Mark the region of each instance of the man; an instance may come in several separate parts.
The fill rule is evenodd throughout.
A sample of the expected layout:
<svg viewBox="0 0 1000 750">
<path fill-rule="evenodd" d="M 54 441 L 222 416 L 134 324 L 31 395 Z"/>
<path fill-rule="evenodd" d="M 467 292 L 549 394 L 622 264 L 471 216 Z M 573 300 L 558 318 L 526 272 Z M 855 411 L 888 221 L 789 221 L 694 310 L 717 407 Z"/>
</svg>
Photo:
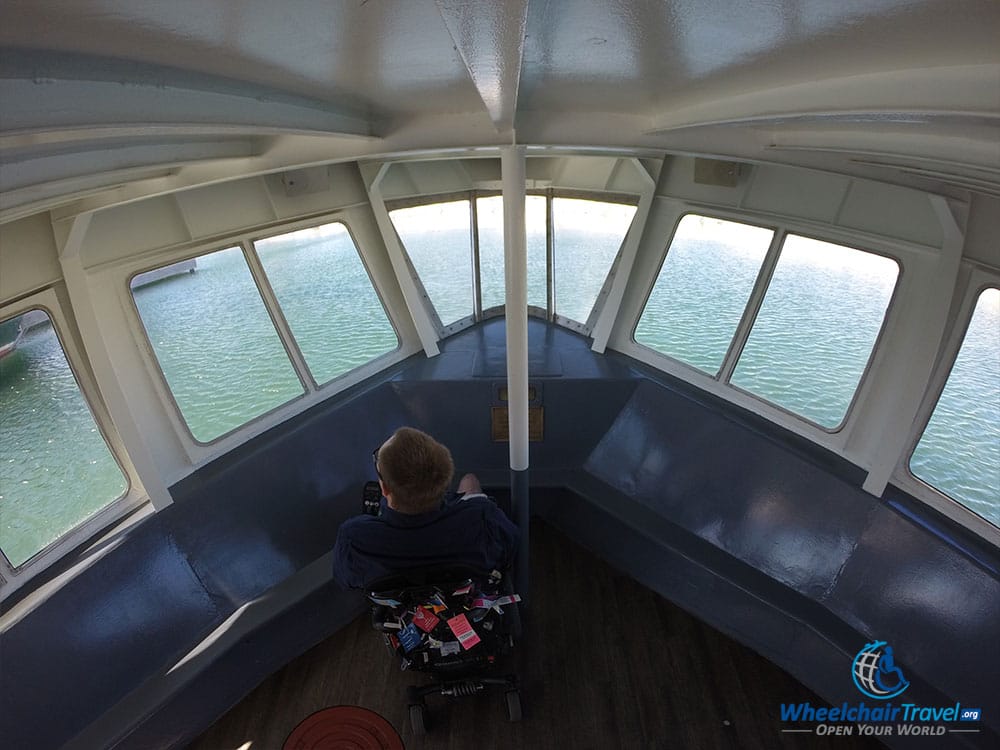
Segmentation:
<svg viewBox="0 0 1000 750">
<path fill-rule="evenodd" d="M 452 479 L 454 469 L 450 450 L 425 433 L 407 426 L 399 429 L 374 452 L 375 464 L 383 497 L 380 516 L 361 515 L 350 519 L 340 527 L 334 549 L 334 577 L 343 587 L 360 588 L 379 577 L 421 566 L 454 563 L 470 565 L 486 573 L 511 567 L 518 542 L 519 531 L 493 501 L 484 494 L 475 475 L 468 474 L 463 477 L 455 494 L 446 499 L 445 494 Z"/>
</svg>

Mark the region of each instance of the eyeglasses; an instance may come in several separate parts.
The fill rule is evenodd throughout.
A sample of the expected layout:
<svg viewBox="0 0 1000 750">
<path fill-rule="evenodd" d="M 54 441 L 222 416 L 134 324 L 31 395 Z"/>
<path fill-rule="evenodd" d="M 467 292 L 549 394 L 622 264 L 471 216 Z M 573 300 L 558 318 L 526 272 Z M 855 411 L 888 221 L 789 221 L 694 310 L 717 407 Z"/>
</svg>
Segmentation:
<svg viewBox="0 0 1000 750">
<path fill-rule="evenodd" d="M 380 471 L 378 465 L 378 457 L 379 451 L 381 446 L 374 448 L 372 454 L 373 462 L 376 473 L 379 479 L 383 479 Z"/>
</svg>

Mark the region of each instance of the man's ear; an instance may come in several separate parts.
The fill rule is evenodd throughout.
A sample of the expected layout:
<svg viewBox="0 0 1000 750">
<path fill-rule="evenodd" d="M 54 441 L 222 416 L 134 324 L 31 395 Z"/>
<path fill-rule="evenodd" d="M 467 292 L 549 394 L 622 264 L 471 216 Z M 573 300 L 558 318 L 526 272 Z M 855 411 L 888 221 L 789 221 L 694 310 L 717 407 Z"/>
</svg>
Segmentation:
<svg viewBox="0 0 1000 750">
<path fill-rule="evenodd" d="M 383 496 L 389 501 L 391 497 L 391 493 L 388 488 L 384 481 L 380 477 L 379 482 L 380 490 Z"/>
</svg>

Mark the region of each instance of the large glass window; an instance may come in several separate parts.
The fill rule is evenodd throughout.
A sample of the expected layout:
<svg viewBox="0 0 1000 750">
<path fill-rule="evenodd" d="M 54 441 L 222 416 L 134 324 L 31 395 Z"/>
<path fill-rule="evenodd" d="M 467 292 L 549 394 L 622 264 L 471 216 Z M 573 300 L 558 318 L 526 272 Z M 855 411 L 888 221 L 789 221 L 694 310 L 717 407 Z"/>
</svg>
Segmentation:
<svg viewBox="0 0 1000 750">
<path fill-rule="evenodd" d="M 0 549 L 13 567 L 21 565 L 125 493 L 128 483 L 103 437 L 82 394 L 48 315 L 37 309 L 0 323 L 0 504 Z"/>
<path fill-rule="evenodd" d="M 586 322 L 635 214 L 636 206 L 588 200 L 556 197 L 552 199 L 555 311 L 564 317 L 580 322 Z M 469 202 L 464 200 L 392 210 L 389 215 L 443 325 L 448 325 L 468 316 L 474 311 L 473 287 L 468 281 L 474 277 L 470 236 Z M 481 306 L 486 309 L 504 305 L 505 293 L 502 196 L 476 198 Z M 528 304 L 543 309 L 548 307 L 548 274 L 546 254 L 547 200 L 545 196 L 527 196 L 525 209 L 528 273 Z"/>
<path fill-rule="evenodd" d="M 305 392 L 275 329 L 239 246 L 197 257 L 197 268 L 187 268 L 184 273 L 169 273 L 177 264 L 161 271 L 151 282 L 146 274 L 133 278 L 133 297 L 154 352 L 175 401 L 195 440 L 208 443 Z"/>
<path fill-rule="evenodd" d="M 756 319 L 730 382 L 829 429 L 842 423 L 874 348 L 898 277 L 898 264 L 893 260 L 856 249 L 790 234 L 784 241 L 781 254 Z"/>
<path fill-rule="evenodd" d="M 398 347 L 398 339 L 367 273 L 347 228 L 340 222 L 257 241 L 255 248 L 286 320 L 316 382 L 324 383 Z"/>
<path fill-rule="evenodd" d="M 553 204 L 555 313 L 579 322 L 586 322 L 597 299 L 611 266 L 621 246 L 636 211 L 636 206 L 580 199 L 555 197 Z"/>
<path fill-rule="evenodd" d="M 412 263 L 443 325 L 449 325 L 474 313 L 474 305 L 470 203 L 466 200 L 462 200 L 397 209 L 390 212 L 390 217 Z"/>
<path fill-rule="evenodd" d="M 503 227 L 503 198 L 498 196 L 477 199 L 477 214 L 482 302 L 483 310 L 505 304 L 505 281 Z M 547 309 L 546 273 L 546 198 L 542 196 L 526 196 L 525 219 L 527 244 L 528 304 L 543 309 Z"/>
<path fill-rule="evenodd" d="M 637 342 L 713 375 L 718 372 L 743 314 L 773 236 L 773 231 L 740 223 L 688 214 L 679 223 L 663 264 L 638 323 L 634 337 Z"/>
<path fill-rule="evenodd" d="M 1000 290 L 992 288 L 981 292 L 960 350 L 934 411 L 910 459 L 910 470 L 916 476 L 1000 527 Z"/>
</svg>

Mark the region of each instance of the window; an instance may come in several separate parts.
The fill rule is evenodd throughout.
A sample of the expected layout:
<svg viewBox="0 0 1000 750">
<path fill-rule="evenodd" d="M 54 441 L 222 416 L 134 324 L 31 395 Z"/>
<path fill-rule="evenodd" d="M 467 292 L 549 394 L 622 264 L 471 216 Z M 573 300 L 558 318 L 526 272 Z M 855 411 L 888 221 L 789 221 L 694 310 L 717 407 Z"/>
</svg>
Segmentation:
<svg viewBox="0 0 1000 750">
<path fill-rule="evenodd" d="M 48 314 L 41 310 L 34 310 L 0 323 L 0 511 L 0 549 L 11 565 L 16 568 L 126 493 L 129 484 L 105 440 L 81 392 Z"/>
<path fill-rule="evenodd" d="M 553 205 L 555 312 L 564 317 L 583 323 L 587 321 L 612 264 L 621 246 L 636 211 L 636 206 L 581 199 L 554 197 Z"/>
<path fill-rule="evenodd" d="M 894 260 L 855 249 L 791 234 L 785 240 L 771 281 L 731 380 L 732 384 L 831 430 L 842 423 L 873 350 L 898 277 L 898 265 Z"/>
<path fill-rule="evenodd" d="M 257 241 L 255 248 L 288 325 L 316 382 L 325 383 L 398 347 L 399 341 L 363 264 L 347 228 L 340 222 Z"/>
<path fill-rule="evenodd" d="M 479 239 L 482 309 L 505 305 L 505 278 L 503 232 L 503 197 L 496 196 L 477 199 L 477 212 Z M 546 246 L 546 197 L 530 195 L 526 197 L 525 216 L 527 247 L 527 303 L 542 309 L 547 309 L 546 279 L 547 275 Z"/>
<path fill-rule="evenodd" d="M 842 424 L 870 359 L 898 279 L 899 267 L 894 260 L 856 249 L 792 234 L 786 236 L 776 260 L 767 258 L 774 232 L 768 229 L 692 214 L 681 219 L 635 330 L 634 341 L 694 367 L 830 430 Z M 739 324 L 756 311 L 748 334 Z"/>
<path fill-rule="evenodd" d="M 443 325 L 447 326 L 474 313 L 470 202 L 466 200 L 396 209 L 390 212 L 390 217 L 412 263 Z"/>
<path fill-rule="evenodd" d="M 479 255 L 479 275 L 482 310 L 505 304 L 505 291 L 502 196 L 476 197 L 478 235 L 476 249 L 470 243 L 471 226 L 470 203 L 464 200 L 392 210 L 390 215 L 410 259 L 443 325 L 447 326 L 472 314 L 475 308 L 473 286 L 466 281 L 474 279 L 473 256 L 476 250 Z M 555 312 L 579 323 L 586 323 L 637 209 L 634 205 L 555 197 L 552 201 L 553 211 Z M 537 195 L 526 196 L 525 214 L 528 274 L 528 305 L 548 310 L 548 275 L 546 245 L 548 197 Z"/>
<path fill-rule="evenodd" d="M 944 388 L 927 425 L 910 459 L 910 471 L 917 477 L 1000 527 L 1000 289 L 990 288 L 980 294 L 963 342 Z"/>
<path fill-rule="evenodd" d="M 696 215 L 686 215 L 680 221 L 635 331 L 635 341 L 712 375 L 718 373 L 745 309 L 773 236 L 772 230 Z"/>
<path fill-rule="evenodd" d="M 196 270 L 176 264 L 159 270 L 156 276 L 140 275 L 132 279 L 133 297 L 153 350 L 174 399 L 194 439 L 208 443 L 304 393 L 304 389 L 275 330 L 240 247 L 233 247 L 198 257 Z"/>
</svg>

